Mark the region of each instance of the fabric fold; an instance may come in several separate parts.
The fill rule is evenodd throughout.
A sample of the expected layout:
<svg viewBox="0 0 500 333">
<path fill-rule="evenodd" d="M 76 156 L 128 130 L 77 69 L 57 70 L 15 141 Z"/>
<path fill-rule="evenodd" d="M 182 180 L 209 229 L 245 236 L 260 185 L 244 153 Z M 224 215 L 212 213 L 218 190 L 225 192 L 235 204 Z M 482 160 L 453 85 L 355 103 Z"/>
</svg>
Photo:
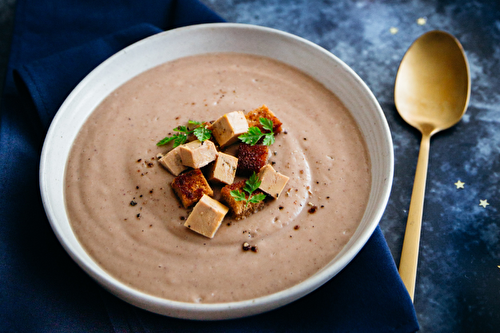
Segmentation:
<svg viewBox="0 0 500 333">
<path fill-rule="evenodd" d="M 140 40 L 162 31 L 156 27 L 145 23 L 114 33 L 103 38 L 94 40 L 80 46 L 69 49 L 29 63 L 23 64 L 14 71 L 14 78 L 17 88 L 25 97 L 25 101 L 33 105 L 36 110 L 42 126 L 46 132 L 55 114 L 66 98 L 81 80 L 100 64 L 118 51 Z"/>
</svg>

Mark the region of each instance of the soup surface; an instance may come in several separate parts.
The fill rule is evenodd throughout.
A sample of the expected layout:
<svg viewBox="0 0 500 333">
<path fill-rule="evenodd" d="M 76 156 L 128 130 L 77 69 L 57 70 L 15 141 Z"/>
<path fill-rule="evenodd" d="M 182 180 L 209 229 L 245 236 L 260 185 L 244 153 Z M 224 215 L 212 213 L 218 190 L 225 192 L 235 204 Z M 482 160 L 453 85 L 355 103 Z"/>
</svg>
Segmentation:
<svg viewBox="0 0 500 333">
<path fill-rule="evenodd" d="M 271 294 L 297 284 L 317 272 L 336 256 L 349 240 L 362 218 L 368 199 L 371 183 L 369 156 L 362 136 L 354 120 L 338 98 L 318 82 L 294 68 L 267 58 L 240 54 L 224 53 L 188 57 L 161 65 L 130 80 L 107 97 L 90 116 L 80 131 L 67 161 L 65 185 L 66 205 L 71 225 L 77 237 L 90 256 L 105 270 L 128 286 L 159 297 L 177 301 L 210 303 L 238 301 Z M 283 129 L 272 146 L 270 160 L 276 170 L 291 178 L 279 199 L 267 201 L 264 209 L 244 220 L 236 221 L 227 216 L 214 238 L 209 240 L 183 226 L 189 212 L 183 208 L 170 187 L 174 177 L 157 163 L 155 156 L 169 150 L 170 146 L 157 147 L 156 142 L 170 134 L 175 126 L 187 124 L 188 120 L 209 121 L 235 110 L 249 112 L 265 103 L 283 123 Z M 243 250 L 241 245 L 246 242 L 258 248 L 257 252 Z"/>
</svg>

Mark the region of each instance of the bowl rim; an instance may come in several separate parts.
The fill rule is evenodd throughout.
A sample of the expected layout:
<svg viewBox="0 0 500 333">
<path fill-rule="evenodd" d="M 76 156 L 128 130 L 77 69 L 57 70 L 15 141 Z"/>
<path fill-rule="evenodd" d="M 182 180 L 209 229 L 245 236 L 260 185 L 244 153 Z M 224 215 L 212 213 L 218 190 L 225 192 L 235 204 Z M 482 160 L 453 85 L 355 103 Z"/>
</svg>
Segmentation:
<svg viewBox="0 0 500 333">
<path fill-rule="evenodd" d="M 39 181 L 43 206 L 52 229 L 65 250 L 80 267 L 106 289 L 120 298 L 141 308 L 157 313 L 174 317 L 190 319 L 220 319 L 239 318 L 268 311 L 289 303 L 313 291 L 328 281 L 342 270 L 358 253 L 364 246 L 373 233 L 384 213 L 391 191 L 394 169 L 393 145 L 389 127 L 383 111 L 372 92 L 359 76 L 345 63 L 327 50 L 303 38 L 290 33 L 271 28 L 248 24 L 234 23 L 208 23 L 174 29 L 156 34 L 139 41 L 121 50 L 106 60 L 89 73 L 70 93 L 55 116 L 49 128 L 43 145 L 40 162 Z M 127 286 L 103 270 L 99 271 L 90 265 L 76 253 L 72 245 L 68 243 L 60 224 L 55 215 L 51 194 L 48 184 L 54 180 L 49 177 L 50 154 L 59 124 L 69 109 L 70 104 L 99 74 L 101 69 L 110 66 L 126 53 L 175 34 L 188 34 L 197 33 L 208 29 L 218 32 L 235 31 L 269 34 L 286 39 L 310 49 L 314 52 L 330 59 L 351 77 L 364 93 L 380 125 L 386 164 L 390 167 L 383 172 L 385 183 L 377 193 L 378 199 L 377 207 L 369 223 L 358 236 L 356 241 L 343 256 L 334 258 L 336 265 L 329 264 L 302 282 L 279 292 L 249 300 L 223 303 L 191 303 L 170 300 L 150 295 Z M 349 246 L 354 236 L 345 247 Z M 373 190 L 373 173 L 372 175 L 372 192 Z"/>
</svg>

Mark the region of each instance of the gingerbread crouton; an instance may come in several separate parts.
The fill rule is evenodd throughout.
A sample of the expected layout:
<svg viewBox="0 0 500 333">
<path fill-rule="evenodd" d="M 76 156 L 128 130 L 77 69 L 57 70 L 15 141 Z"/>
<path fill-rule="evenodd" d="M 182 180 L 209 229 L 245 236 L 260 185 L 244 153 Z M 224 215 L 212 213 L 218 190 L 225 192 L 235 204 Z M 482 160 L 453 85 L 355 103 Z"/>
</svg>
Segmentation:
<svg viewBox="0 0 500 333">
<path fill-rule="evenodd" d="M 237 172 L 241 175 L 251 175 L 253 172 L 258 173 L 262 167 L 266 165 L 268 160 L 269 154 L 269 147 L 265 145 L 256 145 L 252 146 L 244 143 L 239 144 L 238 157 L 238 167 Z"/>
<path fill-rule="evenodd" d="M 233 197 L 231 196 L 230 192 L 234 190 L 238 190 L 245 194 L 245 196 L 248 200 L 249 196 L 243 189 L 245 185 L 245 180 L 239 182 L 224 186 L 221 191 L 221 202 L 225 204 L 230 208 L 231 214 L 236 220 L 240 220 L 245 218 L 263 209 L 264 207 L 264 200 L 257 203 L 247 203 L 243 201 L 238 201 Z M 256 195 L 264 192 L 257 190 L 252 193 L 252 195 Z"/>
<path fill-rule="evenodd" d="M 270 119 L 273 123 L 273 132 L 276 134 L 282 132 L 282 123 L 266 105 L 262 105 L 262 106 L 256 109 L 249 112 L 245 115 L 249 127 L 258 127 L 263 133 L 268 131 L 264 130 L 262 125 L 260 122 L 260 118 L 265 118 Z"/>
<path fill-rule="evenodd" d="M 202 172 L 198 169 L 194 169 L 175 177 L 171 184 L 174 191 L 179 198 L 185 208 L 188 208 L 193 205 L 201 199 L 204 193 L 210 196 L 213 196 L 213 191 L 209 185 Z"/>
</svg>

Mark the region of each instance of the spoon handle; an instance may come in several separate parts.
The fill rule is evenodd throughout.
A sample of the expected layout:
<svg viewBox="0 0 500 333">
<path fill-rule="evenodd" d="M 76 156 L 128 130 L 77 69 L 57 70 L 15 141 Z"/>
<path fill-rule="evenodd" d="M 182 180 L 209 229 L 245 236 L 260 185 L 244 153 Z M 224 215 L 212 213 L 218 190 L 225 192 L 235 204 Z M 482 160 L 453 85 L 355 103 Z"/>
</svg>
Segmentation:
<svg viewBox="0 0 500 333">
<path fill-rule="evenodd" d="M 431 135 L 427 133 L 423 133 L 420 148 L 415 176 L 413 189 L 412 193 L 402 251 L 400 261 L 399 272 L 413 302 L 414 297 L 415 285 L 417 269 L 421 229 L 425 190 L 429 156 L 430 140 Z"/>
</svg>

